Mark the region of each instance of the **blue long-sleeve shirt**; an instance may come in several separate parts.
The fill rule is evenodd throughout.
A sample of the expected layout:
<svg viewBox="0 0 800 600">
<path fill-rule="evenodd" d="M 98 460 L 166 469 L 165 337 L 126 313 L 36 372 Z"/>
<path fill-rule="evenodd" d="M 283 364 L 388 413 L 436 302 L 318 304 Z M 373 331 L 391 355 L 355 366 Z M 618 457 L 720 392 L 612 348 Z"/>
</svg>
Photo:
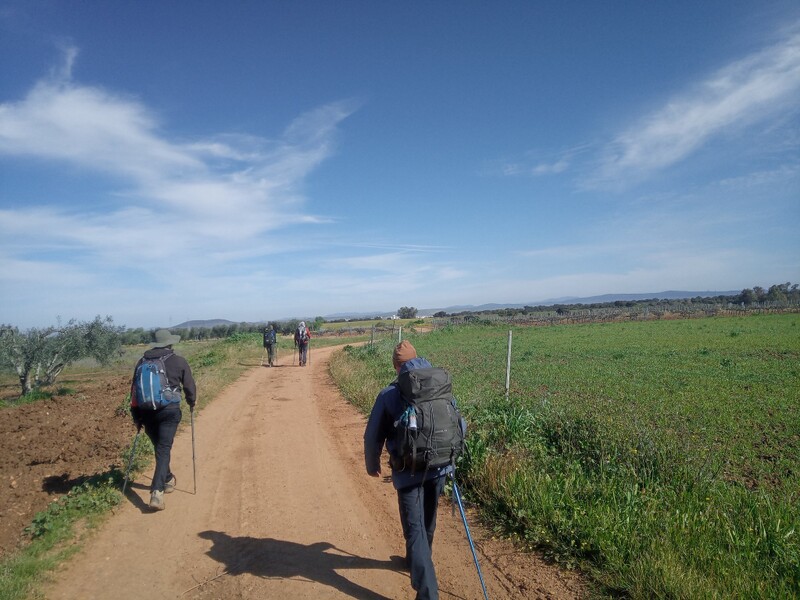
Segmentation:
<svg viewBox="0 0 800 600">
<path fill-rule="evenodd" d="M 402 398 L 396 380 L 379 392 L 371 412 L 364 435 L 364 453 L 366 470 L 369 475 L 380 471 L 380 459 L 384 444 L 391 455 L 394 450 L 394 422 L 398 420 L 406 408 L 406 403 Z M 392 468 L 392 479 L 395 489 L 401 489 L 420 484 L 427 480 L 449 473 L 453 471 L 452 465 L 447 465 L 443 467 L 419 471 L 412 474 L 410 470 L 398 471 Z M 426 359 L 417 357 L 404 363 L 400 372 L 421 368 L 428 368 L 432 366 Z"/>
</svg>

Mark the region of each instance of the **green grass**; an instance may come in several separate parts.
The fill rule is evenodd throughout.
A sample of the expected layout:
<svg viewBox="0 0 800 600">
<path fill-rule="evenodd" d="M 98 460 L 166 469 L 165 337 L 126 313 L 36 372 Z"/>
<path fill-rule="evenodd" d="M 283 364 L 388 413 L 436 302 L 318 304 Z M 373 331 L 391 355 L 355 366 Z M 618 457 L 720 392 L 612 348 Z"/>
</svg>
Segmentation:
<svg viewBox="0 0 800 600">
<path fill-rule="evenodd" d="M 460 405 L 469 421 L 468 452 L 459 467 L 464 489 L 495 527 L 567 565 L 581 566 L 596 582 L 599 593 L 644 598 L 785 598 L 800 595 L 800 364 L 800 318 L 795 315 L 578 325 L 513 329 L 510 399 L 504 399 L 508 328 L 480 326 L 449 328 L 410 338 L 422 356 L 451 371 Z M 379 389 L 394 377 L 390 364 L 391 342 L 370 349 L 351 348 L 336 357 L 331 367 L 346 396 L 366 412 Z"/>
<path fill-rule="evenodd" d="M 388 319 L 374 320 L 364 320 L 340 322 L 325 322 L 321 324 L 321 328 L 326 331 L 333 331 L 353 329 L 370 329 L 374 326 L 383 329 L 396 329 L 400 327 L 404 328 L 425 322 L 422 319 L 398 319 L 392 320 Z"/>
</svg>

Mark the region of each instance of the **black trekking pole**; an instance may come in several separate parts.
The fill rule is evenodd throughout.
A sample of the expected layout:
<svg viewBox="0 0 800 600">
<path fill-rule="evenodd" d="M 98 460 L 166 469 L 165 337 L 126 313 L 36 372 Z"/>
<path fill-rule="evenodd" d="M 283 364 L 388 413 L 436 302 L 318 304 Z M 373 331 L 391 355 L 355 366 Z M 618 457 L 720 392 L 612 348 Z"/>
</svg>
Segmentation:
<svg viewBox="0 0 800 600">
<path fill-rule="evenodd" d="M 295 364 L 296 353 L 293 353 L 293 359 L 292 366 L 296 365 Z M 299 347 L 296 346 L 297 351 L 299 352 Z"/>
<path fill-rule="evenodd" d="M 122 491 L 124 497 L 129 479 L 129 475 L 132 468 L 133 462 L 135 457 L 137 444 L 139 435 L 141 431 L 141 425 L 137 430 L 133 443 L 128 465 L 126 472 L 123 486 Z"/>
<path fill-rule="evenodd" d="M 460 512 L 472 554 L 481 584 L 485 600 L 488 600 L 488 596 L 475 549 L 466 518 L 461 499 L 461 495 L 453 473 L 452 478 L 453 490 Z"/>
<path fill-rule="evenodd" d="M 194 493 L 196 495 L 197 488 L 196 487 L 196 470 L 195 447 L 195 438 L 194 415 L 194 408 L 193 405 L 190 409 L 190 413 L 192 436 L 192 449 L 193 471 Z"/>
</svg>

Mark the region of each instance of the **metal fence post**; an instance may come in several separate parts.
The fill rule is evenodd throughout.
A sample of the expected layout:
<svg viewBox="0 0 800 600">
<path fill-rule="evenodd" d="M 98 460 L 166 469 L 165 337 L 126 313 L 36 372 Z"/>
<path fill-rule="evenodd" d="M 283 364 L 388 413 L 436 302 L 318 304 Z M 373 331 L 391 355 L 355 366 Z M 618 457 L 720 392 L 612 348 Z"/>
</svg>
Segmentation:
<svg viewBox="0 0 800 600">
<path fill-rule="evenodd" d="M 506 390 L 505 397 L 507 401 L 509 398 L 510 383 L 511 361 L 512 337 L 512 330 L 509 330 L 508 335 L 507 365 L 506 374 Z"/>
</svg>

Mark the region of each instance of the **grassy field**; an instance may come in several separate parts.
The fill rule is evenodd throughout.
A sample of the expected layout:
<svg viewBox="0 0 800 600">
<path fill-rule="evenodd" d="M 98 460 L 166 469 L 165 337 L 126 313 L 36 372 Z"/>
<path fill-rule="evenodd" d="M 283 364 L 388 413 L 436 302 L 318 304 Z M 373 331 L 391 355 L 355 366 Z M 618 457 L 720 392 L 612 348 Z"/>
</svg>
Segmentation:
<svg viewBox="0 0 800 600">
<path fill-rule="evenodd" d="M 540 548 L 563 564 L 579 566 L 592 576 L 602 594 L 649 598 L 792 598 L 800 592 L 800 315 L 765 316 L 579 325 L 513 329 L 510 399 L 504 399 L 508 327 L 473 326 L 445 329 L 410 337 L 421 355 L 452 371 L 457 399 L 470 422 L 469 451 L 459 469 L 464 488 L 492 524 L 529 546 Z M 351 349 L 336 356 L 331 369 L 348 398 L 367 411 L 379 389 L 394 377 L 390 364 L 391 342 Z"/>
<path fill-rule="evenodd" d="M 405 328 L 415 324 L 424 323 L 421 319 L 384 319 L 380 320 L 355 320 L 340 322 L 325 322 L 320 325 L 325 332 L 335 332 L 345 330 L 353 330 L 362 329 L 369 330 L 374 326 L 383 330 L 396 330 L 400 327 Z"/>
</svg>

